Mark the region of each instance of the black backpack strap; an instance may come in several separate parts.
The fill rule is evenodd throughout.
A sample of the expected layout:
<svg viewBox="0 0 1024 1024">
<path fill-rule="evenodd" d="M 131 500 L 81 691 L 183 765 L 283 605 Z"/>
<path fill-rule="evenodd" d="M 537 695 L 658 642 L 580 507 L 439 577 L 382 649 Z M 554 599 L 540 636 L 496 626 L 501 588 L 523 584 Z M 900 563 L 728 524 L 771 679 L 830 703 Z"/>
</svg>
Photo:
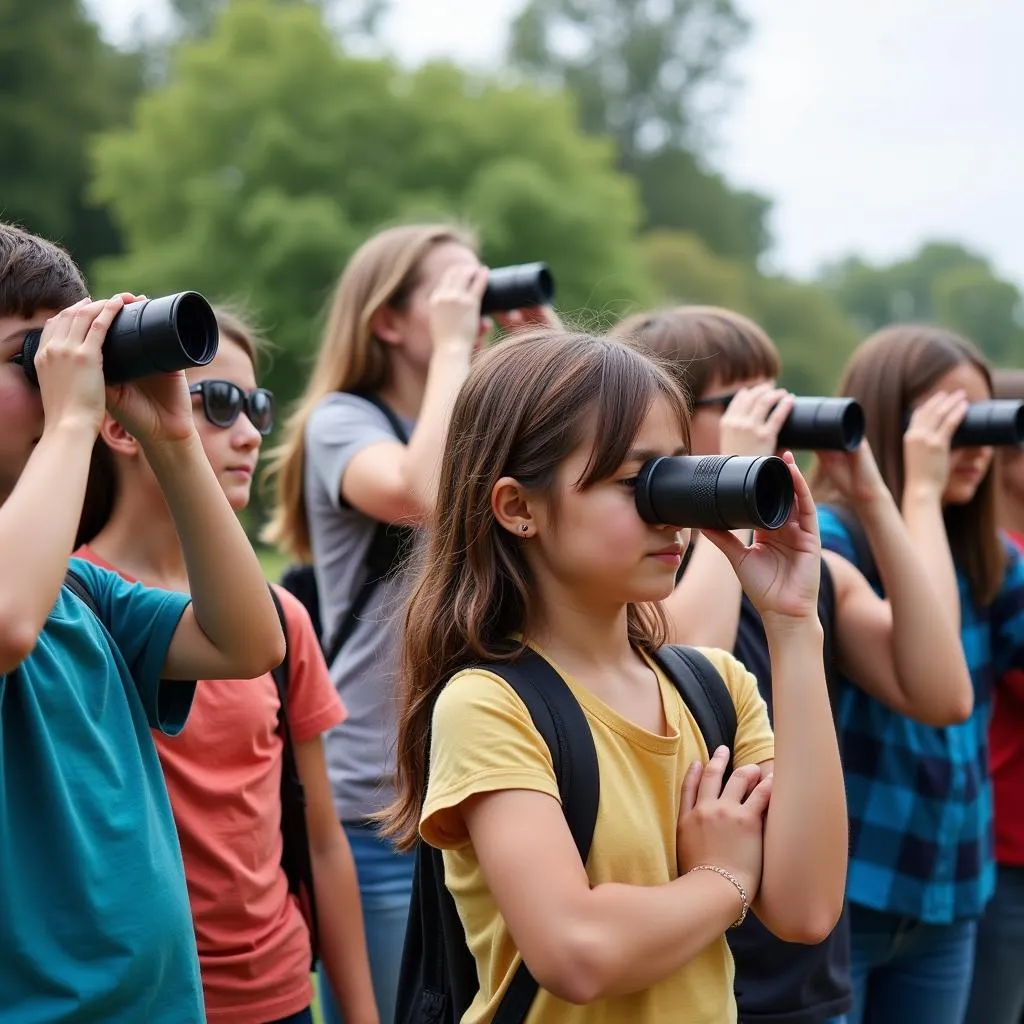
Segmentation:
<svg viewBox="0 0 1024 1024">
<path fill-rule="evenodd" d="M 882 582 L 864 529 L 856 515 L 848 507 L 837 505 L 827 506 L 839 522 L 845 527 L 849 534 L 859 570 L 873 588 L 880 591 L 882 587 Z"/>
<path fill-rule="evenodd" d="M 315 968 L 318 960 L 319 929 L 312 864 L 309 846 L 305 793 L 299 773 L 287 715 L 288 692 L 290 679 L 289 634 L 284 608 L 273 586 L 270 590 L 286 641 L 285 658 L 271 673 L 276 686 L 279 700 L 277 727 L 282 739 L 282 766 L 280 787 L 282 844 L 282 868 L 287 878 L 289 892 L 295 896 L 304 912 L 309 927 L 312 957 L 311 970 Z"/>
<path fill-rule="evenodd" d="M 413 528 L 381 522 L 377 525 L 365 562 L 366 576 L 347 613 L 339 624 L 328 642 L 324 643 L 325 659 L 329 667 L 333 663 L 352 634 L 378 585 L 392 573 L 405 559 L 412 544 Z M 408 444 L 408 437 L 400 418 L 375 394 L 359 392 L 359 397 L 373 404 L 387 419 L 397 438 L 404 444 Z"/>
<path fill-rule="evenodd" d="M 705 655 L 692 647 L 672 646 L 661 647 L 655 654 L 655 659 L 676 687 L 694 718 L 703 737 L 710 757 L 719 746 L 727 746 L 730 752 L 725 778 L 732 772 L 737 728 L 736 710 L 730 693 L 716 668 Z"/>
<path fill-rule="evenodd" d="M 558 672 L 542 657 L 530 648 L 513 662 L 480 666 L 502 677 L 521 699 L 550 751 L 564 815 L 583 863 L 588 859 L 597 818 L 600 796 L 600 784 L 597 754 L 589 724 L 576 698 Z M 539 986 L 522 961 L 492 1019 L 492 1024 L 523 1024 L 533 1004 Z"/>
<path fill-rule="evenodd" d="M 81 576 L 69 567 L 65 574 L 63 585 L 88 607 L 96 617 L 102 620 L 97 603 L 87 585 Z"/>
<path fill-rule="evenodd" d="M 822 558 L 818 602 L 818 615 L 823 628 L 823 657 L 826 682 L 834 722 L 836 721 L 841 685 L 841 679 L 836 658 L 835 642 L 836 622 L 836 609 L 834 580 L 827 562 Z"/>
</svg>

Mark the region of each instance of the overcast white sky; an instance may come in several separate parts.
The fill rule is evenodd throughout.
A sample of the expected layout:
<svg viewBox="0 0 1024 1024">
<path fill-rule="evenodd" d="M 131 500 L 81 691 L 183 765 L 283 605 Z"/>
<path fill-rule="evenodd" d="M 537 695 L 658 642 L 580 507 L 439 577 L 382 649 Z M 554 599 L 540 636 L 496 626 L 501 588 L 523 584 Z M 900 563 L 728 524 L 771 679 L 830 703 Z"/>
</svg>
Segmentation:
<svg viewBox="0 0 1024 1024">
<path fill-rule="evenodd" d="M 902 255 L 926 237 L 955 238 L 981 250 L 1024 288 L 1024 204 L 1020 185 L 1024 166 L 1024 5 L 1011 0 L 738 0 L 755 23 L 752 38 L 733 64 L 741 84 L 718 130 L 717 164 L 735 183 L 767 193 L 776 201 L 772 225 L 777 242 L 772 258 L 780 270 L 809 275 L 823 262 L 852 251 L 880 261 Z M 484 65 L 502 51 L 506 23 L 522 0 L 394 0 L 387 36 L 398 53 L 411 62 L 442 53 Z M 160 7 L 155 0 L 86 0 L 114 39 L 121 38 L 132 15 Z"/>
</svg>

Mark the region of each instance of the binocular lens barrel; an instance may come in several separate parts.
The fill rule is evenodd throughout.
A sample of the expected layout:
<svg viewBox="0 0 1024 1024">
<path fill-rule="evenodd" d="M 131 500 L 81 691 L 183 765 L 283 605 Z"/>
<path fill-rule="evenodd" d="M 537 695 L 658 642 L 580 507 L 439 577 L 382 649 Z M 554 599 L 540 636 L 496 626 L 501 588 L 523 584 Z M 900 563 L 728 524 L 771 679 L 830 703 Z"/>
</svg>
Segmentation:
<svg viewBox="0 0 1024 1024">
<path fill-rule="evenodd" d="M 793 407 L 778 436 L 778 447 L 797 450 L 831 450 L 852 452 L 861 444 L 865 430 L 865 419 L 862 407 L 855 399 L 843 397 L 796 397 Z"/>
<path fill-rule="evenodd" d="M 487 315 L 493 313 L 549 305 L 555 293 L 555 284 L 552 272 L 546 263 L 536 262 L 526 264 L 490 269 L 488 281 L 481 303 L 481 315 Z"/>
<path fill-rule="evenodd" d="M 1024 402 L 1014 399 L 995 399 L 970 404 L 964 418 L 951 439 L 951 447 L 994 446 L 1018 446 L 1024 443 Z"/>
<path fill-rule="evenodd" d="M 116 315 L 107 332 L 102 348 L 104 377 L 108 384 L 123 383 L 153 375 L 205 365 L 212 361 L 218 350 L 219 334 L 215 315 L 208 301 L 199 293 L 188 291 L 128 304 Z M 34 363 L 42 331 L 27 332 L 22 352 L 23 370 L 33 384 L 38 384 Z"/>
<path fill-rule="evenodd" d="M 783 460 L 774 456 L 753 457 L 737 456 L 681 456 L 652 459 L 643 466 L 636 481 L 635 498 L 640 517 L 652 524 L 724 530 L 751 528 L 776 529 L 787 523 L 794 501 L 794 490 L 789 468 Z"/>
</svg>

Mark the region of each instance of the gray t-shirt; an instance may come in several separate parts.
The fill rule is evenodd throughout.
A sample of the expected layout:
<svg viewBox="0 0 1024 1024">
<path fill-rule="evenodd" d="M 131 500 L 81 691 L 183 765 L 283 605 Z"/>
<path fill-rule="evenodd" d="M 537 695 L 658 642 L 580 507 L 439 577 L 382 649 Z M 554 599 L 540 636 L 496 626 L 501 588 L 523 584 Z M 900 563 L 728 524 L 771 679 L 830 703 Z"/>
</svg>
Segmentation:
<svg viewBox="0 0 1024 1024">
<path fill-rule="evenodd" d="M 389 804 L 393 793 L 397 701 L 396 684 L 399 629 L 408 580 L 401 575 L 378 584 L 338 657 L 330 667 L 331 678 L 348 711 L 348 719 L 326 735 L 326 755 L 337 815 L 344 821 L 357 821 Z M 340 391 L 325 398 L 312 414 L 306 428 L 304 479 L 306 509 L 325 638 L 332 636 L 354 601 L 366 576 L 365 562 L 378 522 L 343 503 L 340 494 L 341 479 L 352 457 L 370 444 L 397 439 L 385 415 L 368 400 Z"/>
</svg>

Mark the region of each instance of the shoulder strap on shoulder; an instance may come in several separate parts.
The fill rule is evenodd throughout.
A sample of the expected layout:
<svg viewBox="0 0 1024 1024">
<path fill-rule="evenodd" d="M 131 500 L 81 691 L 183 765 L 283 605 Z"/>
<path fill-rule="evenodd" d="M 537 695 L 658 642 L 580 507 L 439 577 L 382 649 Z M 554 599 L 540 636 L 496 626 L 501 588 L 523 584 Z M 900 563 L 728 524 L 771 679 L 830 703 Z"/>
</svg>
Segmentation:
<svg viewBox="0 0 1024 1024">
<path fill-rule="evenodd" d="M 414 531 L 409 527 L 388 523 L 378 522 L 365 562 L 365 578 L 348 611 L 330 638 L 325 638 L 324 649 L 326 663 L 331 666 L 354 630 L 357 623 L 377 587 L 403 561 L 411 546 Z M 359 397 L 371 403 L 384 414 L 397 438 L 403 443 L 408 443 L 408 437 L 400 418 L 377 395 L 367 392 L 357 392 Z"/>
<path fill-rule="evenodd" d="M 823 630 L 823 658 L 826 682 L 834 721 L 836 717 L 840 690 L 840 675 L 836 659 L 835 640 L 835 617 L 836 613 L 834 580 L 828 564 L 823 558 L 821 562 L 820 582 L 818 600 L 818 611 Z"/>
<path fill-rule="evenodd" d="M 402 422 L 395 412 L 376 394 L 369 392 L 356 392 L 358 396 L 369 402 L 379 409 L 388 420 L 392 430 L 398 439 L 403 443 L 408 444 L 408 436 Z"/>
<path fill-rule="evenodd" d="M 830 511 L 848 531 L 859 569 L 862 574 L 874 588 L 881 589 L 881 579 L 865 532 L 859 520 L 853 512 L 847 507 L 838 505 L 828 505 Z"/>
<path fill-rule="evenodd" d="M 588 859 L 597 818 L 600 795 L 600 781 L 596 749 L 591 731 L 582 708 L 558 672 L 543 657 L 528 649 L 513 662 L 486 665 L 488 669 L 499 675 L 510 685 L 526 706 L 536 727 L 550 750 L 564 814 L 583 863 Z M 511 983 L 494 1016 L 492 1024 L 523 1024 L 536 996 L 538 984 L 524 963 L 520 963 Z"/>
<path fill-rule="evenodd" d="M 288 692 L 290 677 L 290 647 L 288 627 L 284 608 L 274 587 L 270 586 L 270 591 L 286 641 L 284 660 L 271 673 L 278 693 L 279 705 L 277 716 L 278 730 L 282 739 L 282 766 L 280 787 L 282 842 L 282 868 L 287 878 L 289 890 L 298 900 L 308 926 L 311 948 L 311 970 L 315 968 L 318 960 L 319 928 L 312 865 L 309 847 L 305 794 L 299 773 L 287 713 Z"/>
<path fill-rule="evenodd" d="M 68 589 L 86 605 L 97 618 L 101 618 L 96 601 L 83 578 L 72 569 L 67 568 L 63 584 Z"/>
<path fill-rule="evenodd" d="M 728 746 L 730 754 L 725 777 L 732 771 L 737 728 L 736 710 L 731 695 L 718 671 L 706 656 L 692 647 L 671 645 L 660 648 L 655 655 L 656 660 L 677 688 L 698 725 L 710 755 L 720 746 Z"/>
</svg>

